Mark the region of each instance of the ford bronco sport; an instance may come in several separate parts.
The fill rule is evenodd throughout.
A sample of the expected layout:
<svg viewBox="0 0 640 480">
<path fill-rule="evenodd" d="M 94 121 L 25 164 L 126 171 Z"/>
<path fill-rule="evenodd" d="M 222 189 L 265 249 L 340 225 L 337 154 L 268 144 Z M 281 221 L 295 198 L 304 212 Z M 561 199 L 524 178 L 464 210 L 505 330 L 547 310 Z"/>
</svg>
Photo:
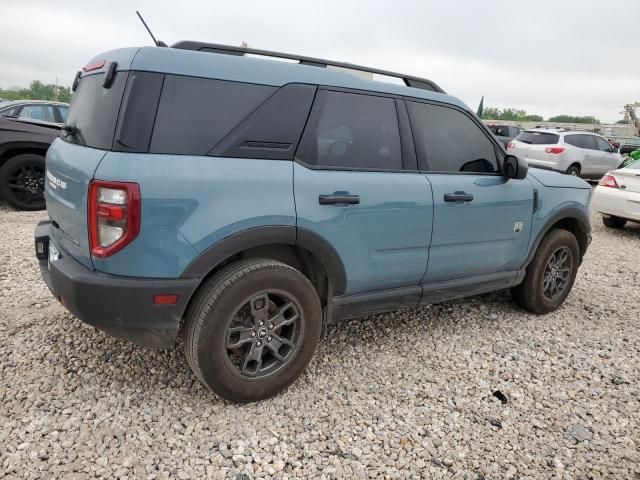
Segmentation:
<svg viewBox="0 0 640 480">
<path fill-rule="evenodd" d="M 66 308 L 80 319 L 115 336 L 149 347 L 169 348 L 181 337 L 187 359 L 196 376 L 217 395 L 236 401 L 252 401 L 271 396 L 293 382 L 311 360 L 326 322 L 509 288 L 515 301 L 530 312 L 543 313 L 557 309 L 568 295 L 591 237 L 588 211 L 591 189 L 583 180 L 545 170 L 529 170 L 525 161 L 510 155 L 468 107 L 429 80 L 313 58 L 193 42 L 181 42 L 169 48 L 148 47 L 114 50 L 95 57 L 77 77 L 77 87 L 62 134 L 47 153 L 45 193 L 50 220 L 37 225 L 34 245 L 45 282 Z M 404 85 L 386 83 L 350 73 L 349 69 L 402 78 Z M 286 58 L 294 63 L 254 57 L 261 55 Z"/>
</svg>

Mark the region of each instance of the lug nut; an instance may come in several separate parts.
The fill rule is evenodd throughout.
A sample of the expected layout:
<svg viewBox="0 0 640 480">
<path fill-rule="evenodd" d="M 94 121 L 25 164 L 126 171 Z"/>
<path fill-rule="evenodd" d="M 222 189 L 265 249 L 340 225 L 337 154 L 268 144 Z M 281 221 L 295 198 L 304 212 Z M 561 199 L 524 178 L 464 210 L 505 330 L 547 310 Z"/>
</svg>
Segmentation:
<svg viewBox="0 0 640 480">
<path fill-rule="evenodd" d="M 259 324 L 259 326 L 263 326 L 264 325 L 264 321 L 260 321 Z"/>
<path fill-rule="evenodd" d="M 267 342 L 269 342 L 273 339 L 272 338 L 271 336 L 267 336 Z"/>
<path fill-rule="evenodd" d="M 256 336 L 256 332 L 255 331 L 251 331 L 250 335 L 251 337 L 255 337 Z"/>
<path fill-rule="evenodd" d="M 268 326 L 269 329 L 273 329 L 274 328 L 274 324 L 272 323 L 271 322 Z"/>
<path fill-rule="evenodd" d="M 257 341 L 256 344 L 257 347 L 259 347 L 263 344 L 262 343 L 261 341 Z"/>
</svg>

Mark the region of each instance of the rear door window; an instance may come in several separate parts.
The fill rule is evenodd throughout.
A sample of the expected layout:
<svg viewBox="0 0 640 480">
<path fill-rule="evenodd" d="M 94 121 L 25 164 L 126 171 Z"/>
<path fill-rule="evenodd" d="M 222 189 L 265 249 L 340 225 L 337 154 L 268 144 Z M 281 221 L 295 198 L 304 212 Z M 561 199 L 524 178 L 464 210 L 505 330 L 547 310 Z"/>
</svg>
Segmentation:
<svg viewBox="0 0 640 480">
<path fill-rule="evenodd" d="M 275 87 L 209 79 L 171 75 L 167 75 L 164 82 L 149 151 L 155 153 L 205 155 L 214 147 L 246 117 L 275 92 Z"/>
<path fill-rule="evenodd" d="M 75 132 L 63 134 L 63 140 L 84 145 L 95 148 L 109 150 L 112 146 L 115 128 L 123 92 L 127 78 L 127 72 L 117 72 L 110 88 L 103 88 L 104 73 L 87 76 L 82 78 L 73 97 L 66 120 L 66 124 L 75 127 Z"/>
<path fill-rule="evenodd" d="M 535 145 L 548 145 L 557 144 L 559 140 L 559 135 L 545 132 L 529 131 L 523 131 L 514 139 L 524 143 Z"/>
<path fill-rule="evenodd" d="M 306 130 L 297 158 L 305 163 L 312 165 L 357 169 L 388 169 L 399 170 L 403 169 L 397 113 L 394 99 L 369 95 L 330 91 L 322 91 L 314 105 L 312 115 L 314 119 Z"/>
<path fill-rule="evenodd" d="M 595 137 L 591 135 L 579 135 L 580 143 L 581 148 L 596 150 L 597 146 L 596 137 Z"/>
<path fill-rule="evenodd" d="M 436 172 L 468 172 L 489 173 L 498 172 L 496 153 L 496 147 L 482 129 L 469 117 L 460 111 L 452 108 L 423 103 L 408 101 L 407 105 L 410 113 L 412 127 L 421 168 Z"/>
</svg>

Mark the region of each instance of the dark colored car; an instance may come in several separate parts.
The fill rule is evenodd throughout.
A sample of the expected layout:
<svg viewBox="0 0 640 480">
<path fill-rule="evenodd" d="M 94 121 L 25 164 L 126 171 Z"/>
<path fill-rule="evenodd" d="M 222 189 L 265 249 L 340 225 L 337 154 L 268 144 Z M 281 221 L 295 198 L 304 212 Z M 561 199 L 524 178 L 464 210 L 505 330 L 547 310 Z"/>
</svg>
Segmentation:
<svg viewBox="0 0 640 480">
<path fill-rule="evenodd" d="M 44 192 L 45 156 L 50 144 L 59 136 L 61 125 L 54 123 L 49 123 L 5 117 L 0 114 L 0 198 L 16 209 L 23 210 L 41 210 L 45 208 Z"/>
<path fill-rule="evenodd" d="M 635 137 L 633 138 L 618 138 L 619 146 L 619 153 L 623 155 L 632 153 L 630 152 L 640 149 L 640 138 Z"/>
<path fill-rule="evenodd" d="M 516 137 L 522 130 L 522 128 L 516 126 L 506 125 L 502 125 L 490 124 L 488 126 L 491 131 L 501 143 L 503 143 L 506 147 L 510 140 Z"/>
</svg>

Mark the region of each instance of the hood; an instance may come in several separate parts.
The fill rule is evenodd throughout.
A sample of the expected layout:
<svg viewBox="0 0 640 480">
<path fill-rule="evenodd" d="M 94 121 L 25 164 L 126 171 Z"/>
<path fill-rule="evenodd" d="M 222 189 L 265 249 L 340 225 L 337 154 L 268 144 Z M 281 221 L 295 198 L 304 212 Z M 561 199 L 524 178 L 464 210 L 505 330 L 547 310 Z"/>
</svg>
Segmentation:
<svg viewBox="0 0 640 480">
<path fill-rule="evenodd" d="M 564 174 L 558 172 L 530 167 L 528 171 L 530 176 L 531 175 L 546 187 L 570 188 L 585 189 L 590 189 L 591 187 L 587 182 L 578 177 Z"/>
</svg>

